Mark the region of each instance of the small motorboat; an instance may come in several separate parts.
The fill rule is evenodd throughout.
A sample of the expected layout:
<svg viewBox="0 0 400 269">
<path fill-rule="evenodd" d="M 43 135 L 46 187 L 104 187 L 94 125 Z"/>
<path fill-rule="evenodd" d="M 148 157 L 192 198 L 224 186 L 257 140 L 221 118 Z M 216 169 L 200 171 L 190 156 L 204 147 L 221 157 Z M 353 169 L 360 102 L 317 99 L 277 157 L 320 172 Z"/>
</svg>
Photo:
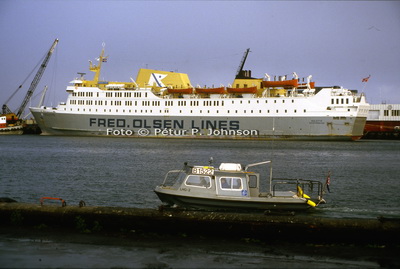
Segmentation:
<svg viewBox="0 0 400 269">
<path fill-rule="evenodd" d="M 211 161 L 209 166 L 190 166 L 186 162 L 181 170 L 172 170 L 167 173 L 163 183 L 155 188 L 155 192 L 162 202 L 168 206 L 189 209 L 237 211 L 239 210 L 250 211 L 254 210 L 259 211 L 277 210 L 282 211 L 287 211 L 306 210 L 317 206 L 326 201 L 322 198 L 324 191 L 321 181 L 297 179 L 272 179 L 272 164 L 270 160 L 257 163 L 249 164 L 243 167 L 240 163 L 221 163 L 218 169 L 211 165 Z M 248 169 L 262 165 L 270 166 L 262 174 L 266 173 L 269 187 L 269 191 L 263 192 L 260 191 L 261 177 L 259 172 L 253 172 Z M 307 190 L 308 194 L 302 190 Z M 310 197 L 313 193 L 315 197 Z"/>
</svg>

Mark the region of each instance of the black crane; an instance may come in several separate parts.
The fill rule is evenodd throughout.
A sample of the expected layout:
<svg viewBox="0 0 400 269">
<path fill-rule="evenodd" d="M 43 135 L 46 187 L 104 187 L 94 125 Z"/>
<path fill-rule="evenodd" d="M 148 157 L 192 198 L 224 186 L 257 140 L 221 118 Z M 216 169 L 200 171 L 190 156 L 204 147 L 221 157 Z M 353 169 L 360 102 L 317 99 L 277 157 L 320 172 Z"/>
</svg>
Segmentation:
<svg viewBox="0 0 400 269">
<path fill-rule="evenodd" d="M 19 87 L 7 101 L 3 104 L 2 109 L 2 113 L 5 115 L 9 116 L 14 120 L 18 120 L 21 116 L 25 109 L 27 105 L 41 78 L 46 68 L 52 54 L 59 40 L 57 39 L 56 38 L 51 47 L 47 53 L 34 78 L 29 88 L 27 93 L 20 106 L 18 110 L 15 114 L 8 108 L 7 104 L 8 102 L 22 86 L 21 84 Z"/>
<path fill-rule="evenodd" d="M 234 78 L 239 79 L 244 77 L 243 70 L 244 65 L 248 55 L 250 51 L 250 48 L 248 48 L 244 53 L 243 57 L 237 71 L 236 76 L 236 77 Z"/>
</svg>

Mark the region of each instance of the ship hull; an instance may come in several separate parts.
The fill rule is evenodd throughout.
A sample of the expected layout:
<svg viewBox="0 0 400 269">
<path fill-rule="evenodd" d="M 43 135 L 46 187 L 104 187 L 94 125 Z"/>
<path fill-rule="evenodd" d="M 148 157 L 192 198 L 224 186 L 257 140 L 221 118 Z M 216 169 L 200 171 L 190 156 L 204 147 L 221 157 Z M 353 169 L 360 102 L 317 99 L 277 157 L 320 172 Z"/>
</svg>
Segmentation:
<svg viewBox="0 0 400 269">
<path fill-rule="evenodd" d="M 348 117 L 339 120 L 333 117 L 269 117 L 265 116 L 233 117 L 198 116 L 169 116 L 119 115 L 85 114 L 78 114 L 66 113 L 38 108 L 30 108 L 42 131 L 42 135 L 104 136 L 127 137 L 187 138 L 230 139 L 259 139 L 266 140 L 271 139 L 294 140 L 357 140 L 362 136 L 366 117 Z"/>
</svg>

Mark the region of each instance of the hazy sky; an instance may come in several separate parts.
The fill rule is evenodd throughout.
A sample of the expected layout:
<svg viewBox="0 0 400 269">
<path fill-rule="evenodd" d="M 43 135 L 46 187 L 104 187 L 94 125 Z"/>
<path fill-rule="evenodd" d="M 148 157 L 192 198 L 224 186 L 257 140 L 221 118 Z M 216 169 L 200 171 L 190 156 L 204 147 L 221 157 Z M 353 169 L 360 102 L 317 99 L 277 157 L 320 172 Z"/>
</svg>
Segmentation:
<svg viewBox="0 0 400 269">
<path fill-rule="evenodd" d="M 46 84 L 50 87 L 45 105 L 54 105 L 67 99 L 65 89 L 69 82 L 77 76 L 77 72 L 86 72 L 89 79 L 93 73 L 88 70 L 88 60 L 96 61 L 104 42 L 109 61 L 103 65 L 101 78 L 110 81 L 129 81 L 130 76 L 135 78 L 140 67 L 187 73 L 193 85 L 215 85 L 232 83 L 243 54 L 247 47 L 252 49 L 244 69 L 251 69 L 253 77 L 263 77 L 264 73 L 275 75 L 291 74 L 294 70 L 301 76 L 312 75 L 317 86 L 337 85 L 365 92 L 370 103 L 400 103 L 400 1 L 139 1 L 75 0 L 31 1 L 1 0 L 0 5 L 1 60 L 0 65 L 0 104 L 4 103 L 18 87 L 47 52 L 55 38 L 61 40 L 35 93 L 40 93 Z M 8 105 L 13 110 L 17 110 L 32 81 L 33 75 Z M 362 79 L 370 75 L 369 83 L 361 83 Z M 36 96 L 31 105 L 37 105 L 40 96 Z"/>
</svg>

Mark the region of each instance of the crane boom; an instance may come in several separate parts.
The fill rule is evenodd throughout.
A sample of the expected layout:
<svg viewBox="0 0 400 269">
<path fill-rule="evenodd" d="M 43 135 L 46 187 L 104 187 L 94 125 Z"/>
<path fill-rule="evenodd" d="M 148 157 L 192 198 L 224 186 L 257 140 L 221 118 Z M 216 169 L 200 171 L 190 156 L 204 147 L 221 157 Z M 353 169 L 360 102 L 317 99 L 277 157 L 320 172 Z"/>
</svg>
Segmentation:
<svg viewBox="0 0 400 269">
<path fill-rule="evenodd" d="M 244 53 L 243 57 L 239 66 L 236 74 L 236 78 L 238 78 L 240 76 L 241 72 L 242 71 L 246 60 L 249 52 L 250 52 L 250 48 L 248 48 Z"/>
<path fill-rule="evenodd" d="M 59 40 L 57 39 L 56 38 L 52 45 L 47 54 L 33 80 L 23 101 L 16 115 L 19 119 L 25 109 L 28 102 L 36 88 L 46 68 L 52 54 Z"/>
</svg>

